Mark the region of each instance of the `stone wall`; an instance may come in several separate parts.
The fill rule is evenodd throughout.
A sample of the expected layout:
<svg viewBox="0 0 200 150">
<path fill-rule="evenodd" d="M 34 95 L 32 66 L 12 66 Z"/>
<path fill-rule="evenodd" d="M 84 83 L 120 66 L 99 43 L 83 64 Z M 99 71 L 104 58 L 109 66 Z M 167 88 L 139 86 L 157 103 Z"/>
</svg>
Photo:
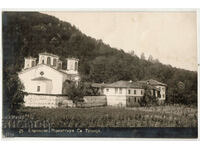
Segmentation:
<svg viewBox="0 0 200 150">
<path fill-rule="evenodd" d="M 109 106 L 128 107 L 136 107 L 140 106 L 139 100 L 140 101 L 142 97 L 122 96 L 86 96 L 83 98 L 84 100 L 85 101 L 76 103 L 76 107 L 92 107 Z M 29 93 L 28 95 L 24 97 L 24 101 L 25 101 L 24 105 L 27 107 L 47 107 L 51 108 L 64 107 L 75 107 L 75 105 L 72 100 L 69 100 L 68 96 L 60 95 L 35 94 L 31 94 Z M 165 102 L 163 101 L 159 101 L 160 103 L 158 104 L 161 104 Z"/>
<path fill-rule="evenodd" d="M 126 105 L 126 96 L 124 95 L 118 96 L 120 95 L 107 95 L 107 104 L 108 106 L 112 106 L 125 107 Z"/>
<path fill-rule="evenodd" d="M 84 96 L 84 102 L 80 102 L 76 104 L 78 108 L 79 107 L 95 107 L 106 106 L 107 104 L 106 96 Z"/>
<path fill-rule="evenodd" d="M 69 101 L 68 96 L 60 95 L 52 95 L 48 94 L 50 95 L 42 94 L 30 94 L 30 93 L 26 96 L 24 96 L 24 101 L 25 103 L 23 104 L 27 107 L 47 107 L 51 108 L 62 107 L 73 107 L 73 103 L 72 100 L 70 100 Z"/>
</svg>

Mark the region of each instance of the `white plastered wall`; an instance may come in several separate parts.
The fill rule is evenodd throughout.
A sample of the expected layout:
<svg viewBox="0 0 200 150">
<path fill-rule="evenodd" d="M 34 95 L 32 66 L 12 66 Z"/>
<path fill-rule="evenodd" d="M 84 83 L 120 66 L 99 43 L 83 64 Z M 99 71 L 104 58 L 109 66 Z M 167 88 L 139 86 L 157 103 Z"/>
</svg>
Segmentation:
<svg viewBox="0 0 200 150">
<path fill-rule="evenodd" d="M 157 86 L 155 87 L 160 89 L 160 92 L 161 98 L 158 99 L 160 100 L 165 100 L 166 98 L 166 87 L 164 86 Z"/>
<path fill-rule="evenodd" d="M 22 73 L 19 73 L 19 77 L 22 82 L 23 83 L 25 87 L 25 91 L 29 93 L 36 93 L 34 92 L 38 89 L 34 89 L 33 84 L 34 86 L 34 81 L 31 80 L 38 77 L 41 77 L 41 74 L 39 73 L 43 72 L 44 73 L 43 77 L 47 78 L 51 80 L 52 80 L 52 85 L 51 90 L 48 86 L 49 89 L 47 90 L 52 92 L 50 93 L 46 91 L 46 92 L 42 94 L 62 94 L 63 75 L 63 74 L 45 65 L 41 65 L 34 68 L 27 70 Z"/>
</svg>

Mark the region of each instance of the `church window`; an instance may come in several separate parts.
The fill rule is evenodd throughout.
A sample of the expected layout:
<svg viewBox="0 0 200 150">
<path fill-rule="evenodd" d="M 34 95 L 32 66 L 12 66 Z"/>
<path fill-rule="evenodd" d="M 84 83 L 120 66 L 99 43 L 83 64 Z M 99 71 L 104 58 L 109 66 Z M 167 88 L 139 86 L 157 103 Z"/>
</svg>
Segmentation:
<svg viewBox="0 0 200 150">
<path fill-rule="evenodd" d="M 40 92 L 40 86 L 37 86 L 37 92 Z"/>
<path fill-rule="evenodd" d="M 42 72 L 41 70 L 40 75 L 43 76 L 44 74 L 43 70 Z"/>
<path fill-rule="evenodd" d="M 53 62 L 53 66 L 56 66 L 57 62 L 57 61 L 54 57 Z"/>
<path fill-rule="evenodd" d="M 58 69 L 62 69 L 62 67 L 61 63 L 58 63 Z"/>
<path fill-rule="evenodd" d="M 75 71 L 79 70 L 78 69 L 78 64 L 79 63 L 75 62 Z"/>
<path fill-rule="evenodd" d="M 49 57 L 47 57 L 47 65 L 51 65 L 51 58 Z"/>
<path fill-rule="evenodd" d="M 35 65 L 35 62 L 33 60 L 32 62 L 32 67 L 36 66 Z"/>
</svg>

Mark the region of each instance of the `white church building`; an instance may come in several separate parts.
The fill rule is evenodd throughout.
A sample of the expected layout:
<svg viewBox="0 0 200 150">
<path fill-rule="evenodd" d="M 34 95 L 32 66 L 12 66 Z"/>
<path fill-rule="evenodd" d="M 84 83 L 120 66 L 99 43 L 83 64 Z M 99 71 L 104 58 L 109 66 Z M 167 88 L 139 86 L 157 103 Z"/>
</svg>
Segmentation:
<svg viewBox="0 0 200 150">
<path fill-rule="evenodd" d="M 67 63 L 67 69 L 65 70 L 62 69 L 62 62 L 57 55 L 45 52 L 39 54 L 39 59 L 37 64 L 36 62 L 37 58 L 28 57 L 26 58 L 25 59 L 24 67 L 21 72 L 18 73 L 18 75 L 25 88 L 24 91 L 29 94 L 24 98 L 25 104 L 25 106 L 38 107 L 58 107 L 58 105 L 62 105 L 64 103 L 71 103 L 67 98 L 67 96 L 63 95 L 62 91 L 63 87 L 63 83 L 67 80 L 72 80 L 70 81 L 78 82 L 80 79 L 78 71 L 78 62 L 79 60 L 75 58 L 68 58 L 66 59 Z M 63 100 L 67 100 L 67 101 L 63 102 Z"/>
</svg>

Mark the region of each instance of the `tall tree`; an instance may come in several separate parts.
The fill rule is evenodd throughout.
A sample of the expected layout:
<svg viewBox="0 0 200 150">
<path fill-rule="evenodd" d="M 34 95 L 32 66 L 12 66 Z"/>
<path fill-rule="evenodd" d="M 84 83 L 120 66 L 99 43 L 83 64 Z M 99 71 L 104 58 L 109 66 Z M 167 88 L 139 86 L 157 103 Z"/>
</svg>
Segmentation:
<svg viewBox="0 0 200 150">
<path fill-rule="evenodd" d="M 153 63 L 153 56 L 151 55 L 149 55 L 148 61 L 152 63 Z"/>
<path fill-rule="evenodd" d="M 135 51 L 133 50 L 131 50 L 130 53 L 131 56 L 135 56 Z"/>
<path fill-rule="evenodd" d="M 23 103 L 24 96 L 24 92 L 23 91 L 24 87 L 21 83 L 18 77 L 15 72 L 11 71 L 10 68 L 6 68 L 5 70 L 4 68 L 3 74 L 4 78 L 3 79 L 3 88 L 4 86 L 3 95 L 3 102 L 4 108 L 3 106 L 3 111 L 5 115 L 10 114 L 16 114 L 17 112 L 17 111 Z"/>
<path fill-rule="evenodd" d="M 142 53 L 140 58 L 143 60 L 147 59 L 145 58 L 145 54 L 143 53 Z"/>
</svg>

